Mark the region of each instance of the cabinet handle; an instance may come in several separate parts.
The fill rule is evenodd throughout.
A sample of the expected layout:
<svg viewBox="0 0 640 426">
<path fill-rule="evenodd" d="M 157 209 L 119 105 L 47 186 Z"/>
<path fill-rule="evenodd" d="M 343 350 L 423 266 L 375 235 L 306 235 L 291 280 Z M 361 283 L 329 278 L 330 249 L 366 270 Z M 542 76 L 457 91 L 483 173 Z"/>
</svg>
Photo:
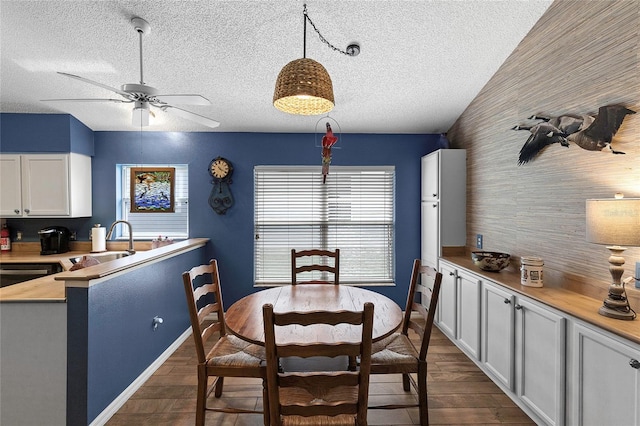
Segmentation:
<svg viewBox="0 0 640 426">
<path fill-rule="evenodd" d="M 640 361 L 639 361 L 635 359 L 631 359 L 629 362 L 630 366 L 635 369 L 640 369 Z"/>
<path fill-rule="evenodd" d="M 515 307 L 516 310 L 520 310 L 524 308 L 520 305 L 518 303 Z"/>
<path fill-rule="evenodd" d="M 435 199 L 437 197 L 437 193 L 433 193 L 432 195 Z"/>
<path fill-rule="evenodd" d="M 30 209 L 25 209 L 25 213 L 29 214 L 30 213 Z"/>
<path fill-rule="evenodd" d="M 17 214 L 21 213 L 20 212 L 20 210 L 18 209 L 14 209 L 14 213 Z"/>
<path fill-rule="evenodd" d="M 432 207 L 435 208 L 437 207 L 437 204 L 433 204 Z"/>
<path fill-rule="evenodd" d="M 511 300 L 507 298 L 505 298 L 504 301 L 505 304 L 510 304 L 511 302 Z"/>
<path fill-rule="evenodd" d="M 449 275 L 449 276 L 453 276 L 456 274 L 454 272 L 450 272 Z"/>
</svg>

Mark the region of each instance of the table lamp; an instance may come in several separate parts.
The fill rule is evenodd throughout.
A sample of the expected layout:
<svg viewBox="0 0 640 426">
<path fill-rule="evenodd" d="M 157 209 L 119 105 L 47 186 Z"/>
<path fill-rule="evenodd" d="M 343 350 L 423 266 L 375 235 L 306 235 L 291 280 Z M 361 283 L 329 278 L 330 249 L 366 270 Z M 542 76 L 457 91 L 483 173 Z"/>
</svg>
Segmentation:
<svg viewBox="0 0 640 426">
<path fill-rule="evenodd" d="M 609 259 L 609 269 L 613 282 L 609 285 L 608 295 L 599 311 L 600 315 L 623 320 L 632 320 L 636 317 L 636 313 L 629 306 L 624 286 L 621 282 L 621 278 L 624 272 L 624 266 L 625 261 L 622 255 L 627 246 L 640 246 L 640 198 L 623 198 L 621 194 L 617 194 L 615 199 L 592 199 L 586 200 L 586 238 L 589 243 L 606 244 L 611 253 Z"/>
</svg>

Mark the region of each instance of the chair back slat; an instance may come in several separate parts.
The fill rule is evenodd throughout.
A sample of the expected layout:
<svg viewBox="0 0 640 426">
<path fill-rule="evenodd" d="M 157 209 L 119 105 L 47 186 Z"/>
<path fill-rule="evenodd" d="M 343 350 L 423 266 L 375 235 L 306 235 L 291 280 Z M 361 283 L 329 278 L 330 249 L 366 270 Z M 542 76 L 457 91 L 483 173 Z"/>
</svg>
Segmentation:
<svg viewBox="0 0 640 426">
<path fill-rule="evenodd" d="M 288 357 L 292 356 L 303 357 L 319 356 L 332 357 L 337 352 L 343 355 L 358 356 L 361 349 L 359 344 L 345 343 L 328 343 L 322 346 L 319 346 L 315 343 L 305 344 L 307 343 L 301 343 L 297 344 L 289 344 L 278 346 L 278 353 L 280 357 Z"/>
<path fill-rule="evenodd" d="M 188 305 L 194 341 L 199 362 L 204 363 L 206 359 L 205 347 L 209 338 L 218 333 L 222 336 L 226 335 L 224 316 L 217 261 L 213 258 L 208 265 L 198 265 L 182 274 L 183 282 Z M 215 313 L 217 318 L 214 323 L 205 326 L 205 322 Z"/>
<path fill-rule="evenodd" d="M 362 316 L 360 312 L 346 311 L 334 311 L 330 312 L 324 311 L 308 311 L 304 312 L 290 312 L 279 314 L 274 319 L 276 326 L 293 325 L 300 325 L 305 326 L 315 324 L 326 324 L 330 325 L 345 324 L 357 325 L 362 323 Z"/>
<path fill-rule="evenodd" d="M 340 249 L 334 251 L 317 249 L 301 250 L 297 251 L 293 248 L 291 251 L 291 259 L 292 277 L 291 281 L 292 285 L 301 284 L 339 284 L 339 267 Z M 320 272 L 320 279 L 313 276 L 309 277 L 312 272 Z M 304 274 L 300 277 L 298 274 Z"/>
<path fill-rule="evenodd" d="M 363 311 L 344 311 L 332 312 L 322 311 L 275 313 L 272 304 L 263 305 L 263 312 L 267 366 L 267 383 L 271 423 L 277 426 L 281 425 L 283 417 L 290 416 L 312 417 L 317 416 L 347 416 L 353 418 L 353 424 L 366 425 L 373 326 L 373 303 L 365 303 Z M 278 327 L 334 326 L 343 324 L 361 328 L 361 340 L 356 342 L 298 342 L 282 344 L 277 343 Z M 360 356 L 360 368 L 356 371 L 327 371 L 283 372 L 279 371 L 279 358 L 290 356 L 305 358 L 323 356 L 329 357 L 344 356 Z"/>
</svg>

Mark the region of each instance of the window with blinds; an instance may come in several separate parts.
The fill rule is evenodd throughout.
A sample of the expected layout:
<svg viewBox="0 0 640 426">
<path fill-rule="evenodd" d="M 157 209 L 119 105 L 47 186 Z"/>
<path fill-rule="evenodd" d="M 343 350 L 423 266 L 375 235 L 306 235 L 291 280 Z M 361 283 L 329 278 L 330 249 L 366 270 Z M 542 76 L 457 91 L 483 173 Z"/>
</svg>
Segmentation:
<svg viewBox="0 0 640 426">
<path fill-rule="evenodd" d="M 127 220 L 132 226 L 134 238 L 151 239 L 161 236 L 179 239 L 188 238 L 189 225 L 188 220 L 188 165 L 184 164 L 159 165 L 155 164 L 129 164 L 119 165 L 121 188 L 120 219 Z M 174 199 L 175 203 L 175 211 L 171 213 L 130 213 L 130 167 L 159 167 L 175 167 Z M 116 236 L 128 239 L 128 227 L 119 225 Z"/>
<path fill-rule="evenodd" d="M 257 166 L 254 170 L 254 250 L 255 286 L 291 283 L 291 249 L 340 249 L 340 284 L 390 285 L 394 283 L 394 194 L 395 170 L 393 166 L 375 167 L 350 167 L 332 166 L 326 182 L 322 183 L 321 167 L 309 166 Z"/>
</svg>

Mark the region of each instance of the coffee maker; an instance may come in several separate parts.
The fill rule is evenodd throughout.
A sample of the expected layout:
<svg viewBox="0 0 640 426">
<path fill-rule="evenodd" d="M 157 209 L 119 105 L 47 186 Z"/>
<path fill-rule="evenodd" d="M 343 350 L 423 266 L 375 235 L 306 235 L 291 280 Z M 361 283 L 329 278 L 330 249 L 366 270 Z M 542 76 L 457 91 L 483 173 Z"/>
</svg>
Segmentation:
<svg viewBox="0 0 640 426">
<path fill-rule="evenodd" d="M 51 226 L 40 230 L 38 233 L 40 237 L 41 247 L 40 255 L 47 255 L 64 253 L 69 251 L 69 246 L 70 232 L 68 228 L 60 226 Z"/>
</svg>

